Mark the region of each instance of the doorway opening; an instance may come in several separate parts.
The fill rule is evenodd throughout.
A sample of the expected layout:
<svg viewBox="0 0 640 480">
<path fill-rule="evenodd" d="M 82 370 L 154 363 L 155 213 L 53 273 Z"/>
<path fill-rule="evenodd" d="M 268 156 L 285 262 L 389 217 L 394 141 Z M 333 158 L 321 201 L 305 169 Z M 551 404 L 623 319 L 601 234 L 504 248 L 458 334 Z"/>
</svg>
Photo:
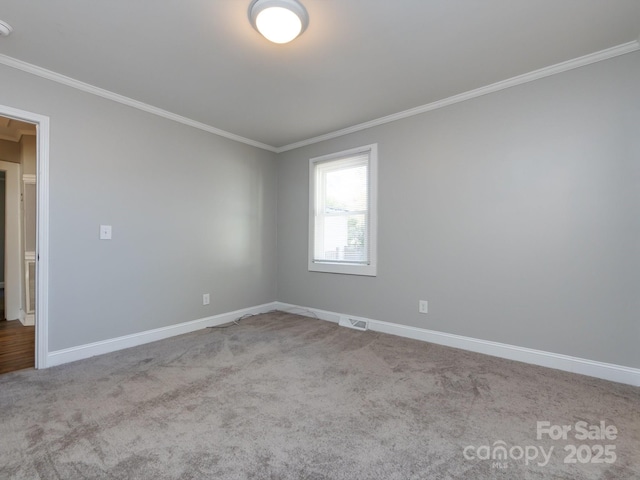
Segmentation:
<svg viewBox="0 0 640 480">
<path fill-rule="evenodd" d="M 0 105 L 0 367 L 0 373 L 31 367 L 46 368 L 48 351 L 48 171 L 49 125 L 48 117 Z"/>
<path fill-rule="evenodd" d="M 34 278 L 35 274 L 36 229 L 36 200 L 35 192 L 37 173 L 36 125 L 2 116 L 0 120 L 0 212 L 0 242 L 2 247 L 0 251 L 0 292 L 3 314 L 0 320 L 0 373 L 31 367 L 35 367 L 35 309 L 34 300 L 36 295 Z"/>
</svg>

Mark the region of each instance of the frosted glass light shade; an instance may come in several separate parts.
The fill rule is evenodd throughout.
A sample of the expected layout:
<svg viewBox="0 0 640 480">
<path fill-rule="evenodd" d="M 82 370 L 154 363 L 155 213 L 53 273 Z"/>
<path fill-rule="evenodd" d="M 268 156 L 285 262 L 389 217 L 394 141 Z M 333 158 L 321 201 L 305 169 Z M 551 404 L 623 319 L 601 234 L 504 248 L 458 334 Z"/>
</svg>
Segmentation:
<svg viewBox="0 0 640 480">
<path fill-rule="evenodd" d="M 11 34 L 13 30 L 13 28 L 7 23 L 1 20 L 0 21 L 0 36 L 7 36 Z"/>
<path fill-rule="evenodd" d="M 254 28 L 260 32 L 264 37 L 273 42 L 281 44 L 290 42 L 301 34 L 305 30 L 308 25 L 308 15 L 306 9 L 296 0 L 255 0 L 250 4 L 249 11 L 249 17 Z"/>
</svg>

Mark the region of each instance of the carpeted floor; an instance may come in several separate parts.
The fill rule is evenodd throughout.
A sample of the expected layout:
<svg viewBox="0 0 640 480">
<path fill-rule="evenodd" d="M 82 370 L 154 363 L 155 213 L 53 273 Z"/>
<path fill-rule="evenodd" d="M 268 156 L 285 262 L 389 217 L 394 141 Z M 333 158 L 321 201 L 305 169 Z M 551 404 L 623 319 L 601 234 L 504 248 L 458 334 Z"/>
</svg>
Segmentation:
<svg viewBox="0 0 640 480">
<path fill-rule="evenodd" d="M 378 333 L 349 330 L 328 322 L 276 312 L 246 319 L 226 329 L 209 329 L 43 371 L 25 370 L 0 376 L 0 478 L 30 479 L 436 479 L 455 478 L 474 479 L 513 478 L 536 479 L 640 479 L 640 389 Z M 537 423 L 547 421 L 551 434 L 569 424 L 567 439 L 551 440 L 545 430 L 538 439 Z M 584 426 L 596 435 L 603 421 L 608 439 L 576 439 Z"/>
</svg>

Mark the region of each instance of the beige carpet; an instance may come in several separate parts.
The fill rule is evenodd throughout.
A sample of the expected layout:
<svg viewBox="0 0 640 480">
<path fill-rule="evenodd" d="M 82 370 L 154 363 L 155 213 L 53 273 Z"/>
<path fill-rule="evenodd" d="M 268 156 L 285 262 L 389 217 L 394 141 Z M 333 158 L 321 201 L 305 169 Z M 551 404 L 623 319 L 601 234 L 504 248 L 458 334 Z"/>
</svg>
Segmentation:
<svg viewBox="0 0 640 480">
<path fill-rule="evenodd" d="M 640 479 L 640 389 L 378 333 L 349 330 L 327 322 L 279 312 L 249 318 L 226 329 L 207 329 L 155 343 L 42 371 L 28 370 L 0 376 L 0 479 L 397 479 L 492 478 L 557 479 Z M 602 421 L 618 429 L 616 439 L 579 440 L 574 437 L 582 426 L 600 426 Z M 548 421 L 550 426 L 570 425 L 567 440 L 537 439 L 537 421 Z"/>
</svg>

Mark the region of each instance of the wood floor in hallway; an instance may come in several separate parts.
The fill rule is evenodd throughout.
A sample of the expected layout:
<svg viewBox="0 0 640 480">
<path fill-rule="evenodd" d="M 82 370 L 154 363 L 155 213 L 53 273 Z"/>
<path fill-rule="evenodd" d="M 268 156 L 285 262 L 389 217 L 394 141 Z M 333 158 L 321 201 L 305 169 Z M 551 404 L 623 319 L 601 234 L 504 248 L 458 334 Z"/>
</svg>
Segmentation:
<svg viewBox="0 0 640 480">
<path fill-rule="evenodd" d="M 31 326 L 24 326 L 17 320 L 12 321 L 0 320 L 0 374 L 22 369 L 27 368 L 33 368 L 35 365 L 35 327 Z"/>
</svg>

